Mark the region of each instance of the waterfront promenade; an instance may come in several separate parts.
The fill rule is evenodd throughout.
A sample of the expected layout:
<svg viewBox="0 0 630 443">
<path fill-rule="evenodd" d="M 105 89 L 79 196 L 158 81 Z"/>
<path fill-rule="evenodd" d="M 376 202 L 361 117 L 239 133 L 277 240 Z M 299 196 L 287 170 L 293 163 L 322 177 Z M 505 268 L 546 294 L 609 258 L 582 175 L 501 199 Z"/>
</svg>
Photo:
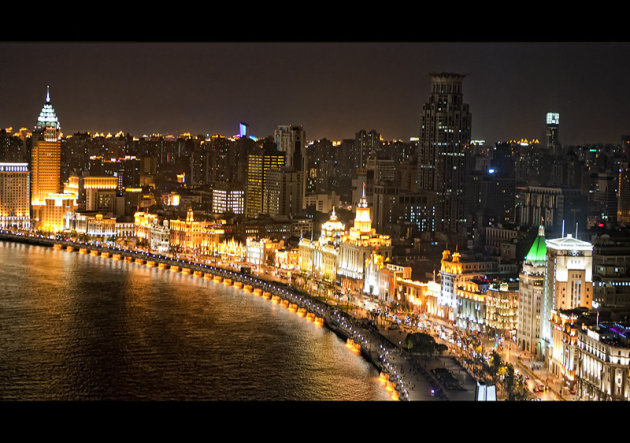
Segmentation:
<svg viewBox="0 0 630 443">
<path fill-rule="evenodd" d="M 360 348 L 361 355 L 373 364 L 387 380 L 383 383 L 392 393 L 392 398 L 409 401 L 474 401 L 476 382 L 451 356 L 441 356 L 426 360 L 420 359 L 407 351 L 404 346 L 405 332 L 390 330 L 381 325 L 376 328 L 365 327 L 360 314 L 354 316 L 313 297 L 285 283 L 269 280 L 260 276 L 245 274 L 221 267 L 139 251 L 37 236 L 20 235 L 6 232 L 0 232 L 0 240 L 13 241 L 36 245 L 62 248 L 67 250 L 80 251 L 111 257 L 116 256 L 121 259 L 126 257 L 136 262 L 149 263 L 181 270 L 188 269 L 190 273 L 219 278 L 226 281 L 237 282 L 251 291 L 259 290 L 287 301 L 302 310 L 322 319 L 324 324 L 343 339 L 349 341 Z M 436 375 L 436 371 L 447 369 L 455 377 L 460 387 L 456 389 L 449 389 Z"/>
</svg>

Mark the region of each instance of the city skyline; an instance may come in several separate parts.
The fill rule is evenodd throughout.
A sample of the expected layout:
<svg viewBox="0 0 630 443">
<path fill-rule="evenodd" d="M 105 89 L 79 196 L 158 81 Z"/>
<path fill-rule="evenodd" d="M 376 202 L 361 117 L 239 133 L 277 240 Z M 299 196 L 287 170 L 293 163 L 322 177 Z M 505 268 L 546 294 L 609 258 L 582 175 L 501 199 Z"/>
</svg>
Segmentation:
<svg viewBox="0 0 630 443">
<path fill-rule="evenodd" d="M 49 85 L 51 100 L 63 124 L 64 135 L 79 132 L 123 132 L 138 136 L 152 133 L 237 134 L 239 121 L 248 122 L 250 136 L 269 137 L 278 125 L 295 124 L 303 126 L 309 140 L 325 138 L 336 140 L 351 138 L 361 129 L 376 130 L 386 139 L 408 139 L 419 136 L 421 108 L 429 93 L 431 72 L 455 72 L 464 74 L 463 95 L 472 115 L 472 139 L 490 142 L 523 138 L 543 140 L 547 112 L 560 114 L 560 142 L 565 145 L 597 143 L 617 144 L 630 130 L 625 128 L 630 97 L 627 81 L 630 44 L 620 43 L 211 43 L 72 42 L 66 43 L 13 42 L 0 44 L 0 53 L 5 61 L 0 69 L 1 85 L 0 127 L 32 128 L 33 116 L 39 112 Z"/>
</svg>

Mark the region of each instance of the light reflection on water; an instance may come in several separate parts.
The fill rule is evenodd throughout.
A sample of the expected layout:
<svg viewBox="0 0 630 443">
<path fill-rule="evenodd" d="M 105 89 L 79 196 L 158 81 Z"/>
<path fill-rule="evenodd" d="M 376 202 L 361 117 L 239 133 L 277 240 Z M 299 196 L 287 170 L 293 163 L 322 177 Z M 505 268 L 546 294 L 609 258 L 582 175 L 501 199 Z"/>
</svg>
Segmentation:
<svg viewBox="0 0 630 443">
<path fill-rule="evenodd" d="M 192 276 L 112 259 L 0 241 L 0 374 L 0 400 L 334 400 L 358 401 L 389 400 L 390 396 L 379 382 L 376 369 L 346 348 L 342 340 L 327 329 L 320 327 L 276 304 L 240 290 Z"/>
</svg>

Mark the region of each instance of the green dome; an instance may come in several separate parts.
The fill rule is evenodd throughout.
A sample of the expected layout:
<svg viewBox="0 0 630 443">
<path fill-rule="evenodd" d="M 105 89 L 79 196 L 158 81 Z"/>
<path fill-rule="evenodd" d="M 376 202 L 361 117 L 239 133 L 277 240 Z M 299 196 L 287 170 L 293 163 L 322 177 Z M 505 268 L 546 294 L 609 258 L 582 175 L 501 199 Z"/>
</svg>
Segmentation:
<svg viewBox="0 0 630 443">
<path fill-rule="evenodd" d="M 525 261 L 533 263 L 541 262 L 545 262 L 547 258 L 547 252 L 546 243 L 544 235 L 544 229 L 541 225 L 538 235 L 534 241 L 525 259 Z"/>
</svg>

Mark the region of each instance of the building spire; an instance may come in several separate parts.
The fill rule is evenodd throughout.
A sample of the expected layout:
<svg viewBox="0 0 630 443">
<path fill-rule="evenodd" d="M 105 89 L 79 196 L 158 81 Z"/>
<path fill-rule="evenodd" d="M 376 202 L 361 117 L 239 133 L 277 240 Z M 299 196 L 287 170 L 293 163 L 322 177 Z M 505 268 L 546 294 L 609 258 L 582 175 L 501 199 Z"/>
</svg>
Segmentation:
<svg viewBox="0 0 630 443">
<path fill-rule="evenodd" d="M 47 85 L 46 102 L 46 103 L 50 103 L 50 102 L 49 85 Z"/>
</svg>

